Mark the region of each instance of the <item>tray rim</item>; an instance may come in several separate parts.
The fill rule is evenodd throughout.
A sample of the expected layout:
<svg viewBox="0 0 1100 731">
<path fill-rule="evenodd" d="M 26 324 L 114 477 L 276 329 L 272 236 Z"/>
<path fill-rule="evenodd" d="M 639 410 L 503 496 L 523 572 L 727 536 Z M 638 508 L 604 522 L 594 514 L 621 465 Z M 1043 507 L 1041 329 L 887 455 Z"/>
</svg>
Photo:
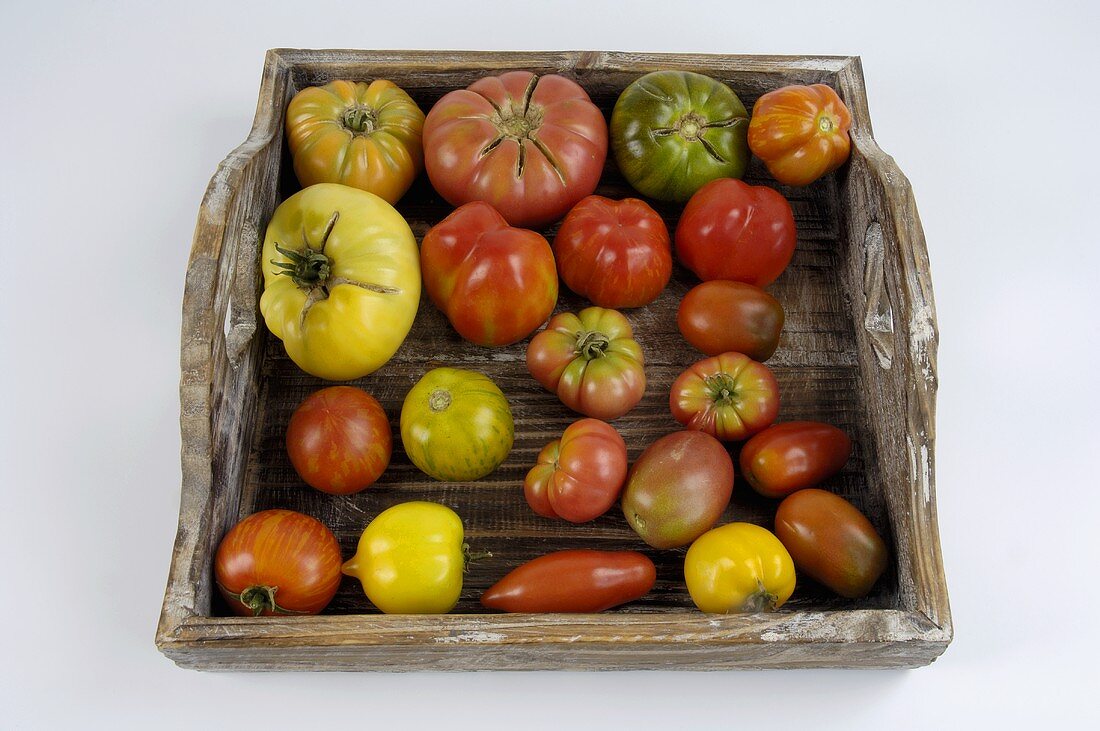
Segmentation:
<svg viewBox="0 0 1100 731">
<path fill-rule="evenodd" d="M 747 55 L 580 51 L 409 51 L 281 48 L 268 50 L 253 125 L 247 138 L 217 168 L 203 198 L 189 260 L 185 290 L 181 350 L 181 459 L 183 470 L 180 519 L 156 640 L 157 648 L 183 666 L 216 668 L 216 663 L 203 661 L 203 653 L 215 647 L 319 650 L 328 647 L 359 647 L 376 661 L 376 649 L 398 650 L 414 646 L 455 644 L 489 650 L 578 643 L 604 646 L 609 665 L 640 648 L 688 643 L 695 646 L 890 645 L 901 642 L 906 652 L 870 652 L 871 663 L 850 656 L 852 666 L 914 666 L 927 664 L 945 650 L 953 635 L 937 527 L 933 463 L 937 332 L 926 244 L 909 182 L 892 159 L 874 142 L 859 56 Z M 213 311 L 222 244 L 247 165 L 282 132 L 272 111 L 293 68 L 365 62 L 379 68 L 428 68 L 444 61 L 487 70 L 529 66 L 556 67 L 579 74 L 590 68 L 643 72 L 647 68 L 687 67 L 755 73 L 804 71 L 832 74 L 849 90 L 846 99 L 853 116 L 853 155 L 864 158 L 869 172 L 887 192 L 888 213 L 900 248 L 901 288 L 894 309 L 902 313 L 908 339 L 907 368 L 925 376 L 914 383 L 907 419 L 919 443 L 909 443 L 910 471 L 920 489 L 909 496 L 914 521 L 910 547 L 921 559 L 914 562 L 917 607 L 909 610 L 872 609 L 719 616 L 690 611 L 588 615 L 324 615 L 305 619 L 209 617 L 196 610 L 195 576 L 209 567 L 196 565 L 197 544 L 212 505 L 212 351 L 223 324 Z M 780 657 L 774 662 L 756 658 L 746 664 L 755 667 L 806 666 Z M 826 657 L 808 661 L 811 666 L 847 666 L 840 655 L 834 663 Z M 669 662 L 654 654 L 652 667 L 670 667 Z M 249 666 L 246 662 L 224 664 L 224 669 Z M 423 668 L 442 669 L 437 659 Z"/>
</svg>

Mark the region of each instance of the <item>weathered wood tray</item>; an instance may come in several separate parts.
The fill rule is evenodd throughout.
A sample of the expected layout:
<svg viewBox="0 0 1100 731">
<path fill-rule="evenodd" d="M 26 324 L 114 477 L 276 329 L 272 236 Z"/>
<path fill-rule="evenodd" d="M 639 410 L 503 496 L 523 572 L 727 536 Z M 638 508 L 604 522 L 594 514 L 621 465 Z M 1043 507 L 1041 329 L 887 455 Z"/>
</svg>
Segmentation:
<svg viewBox="0 0 1100 731">
<path fill-rule="evenodd" d="M 181 409 L 183 479 L 180 522 L 156 645 L 181 666 L 208 669 L 432 670 L 849 667 L 902 667 L 928 664 L 947 648 L 952 629 L 938 539 L 933 480 L 937 333 L 925 242 L 909 183 L 873 139 L 858 57 L 772 57 L 585 52 L 521 53 L 274 50 L 267 55 L 253 132 L 217 169 L 202 203 L 188 269 L 183 311 Z M 682 582 L 683 551 L 646 551 L 658 566 L 658 586 L 643 600 L 601 615 L 502 615 L 486 613 L 477 602 L 481 592 L 511 568 L 539 554 L 568 547 L 645 549 L 617 510 L 580 527 L 537 517 L 522 499 L 522 479 L 541 447 L 576 417 L 526 374 L 523 342 L 504 349 L 479 348 L 461 340 L 425 298 L 406 344 L 388 366 L 356 383 L 380 399 L 396 431 L 403 395 L 426 370 L 444 363 L 479 369 L 497 381 L 511 402 L 516 422 L 516 445 L 503 467 L 477 483 L 443 485 L 414 469 L 396 439 L 392 464 L 379 483 L 357 495 L 336 498 L 309 489 L 296 477 L 282 445 L 285 426 L 298 401 L 325 383 L 298 370 L 257 315 L 260 286 L 258 243 L 275 205 L 298 189 L 283 138 L 284 107 L 298 89 L 336 79 L 389 78 L 408 91 L 426 112 L 441 95 L 487 74 L 518 68 L 576 78 L 608 116 L 620 90 L 643 72 L 669 68 L 696 70 L 727 82 L 750 108 L 761 93 L 791 83 L 826 83 L 836 88 L 854 115 L 852 161 L 841 170 L 808 188 L 778 188 L 793 204 L 800 240 L 792 265 L 770 290 L 786 307 L 787 324 L 772 366 L 781 384 L 781 420 L 814 419 L 837 424 L 853 436 L 856 448 L 847 468 L 826 485 L 861 507 L 890 544 L 893 565 L 868 598 L 846 601 L 801 578 L 793 600 L 774 614 L 715 616 L 695 611 Z M 377 612 L 347 577 L 329 608 L 318 617 L 235 618 L 229 615 L 213 584 L 212 554 L 228 527 L 247 514 L 274 506 L 300 510 L 328 524 L 349 556 L 364 525 L 385 508 L 410 499 L 438 500 L 462 515 L 470 544 L 494 555 L 471 568 L 456 612 L 445 616 L 386 616 Z M 679 266 L 659 301 L 629 314 L 648 361 L 649 388 L 641 405 L 616 423 L 634 458 L 656 438 L 678 427 L 668 412 L 668 388 L 680 369 L 701 357 L 680 338 L 674 319 L 679 300 L 695 281 Z M 422 176 L 398 206 L 418 237 L 451 210 Z M 770 526 L 776 505 L 739 484 L 724 520 L 747 520 Z M 610 159 L 598 193 L 613 197 L 633 195 Z M 776 185 L 756 160 L 745 177 L 751 183 Z M 582 300 L 564 290 L 558 309 L 579 309 Z M 672 228 L 680 207 L 658 206 Z"/>
</svg>

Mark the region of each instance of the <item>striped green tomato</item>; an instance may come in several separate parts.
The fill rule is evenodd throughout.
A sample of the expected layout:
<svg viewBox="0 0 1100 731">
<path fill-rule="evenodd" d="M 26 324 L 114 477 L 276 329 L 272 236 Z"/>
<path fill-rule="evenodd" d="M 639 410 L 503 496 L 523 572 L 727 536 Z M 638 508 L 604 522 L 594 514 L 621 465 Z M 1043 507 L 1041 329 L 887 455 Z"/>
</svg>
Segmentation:
<svg viewBox="0 0 1100 731">
<path fill-rule="evenodd" d="M 475 371 L 451 368 L 437 368 L 426 373 L 407 395 L 401 409 L 400 430 L 404 449 L 412 462 L 429 476 L 442 481 L 472 481 L 488 475 L 506 459 L 513 445 L 514 425 L 509 405 L 501 390 L 487 376 Z"/>
</svg>

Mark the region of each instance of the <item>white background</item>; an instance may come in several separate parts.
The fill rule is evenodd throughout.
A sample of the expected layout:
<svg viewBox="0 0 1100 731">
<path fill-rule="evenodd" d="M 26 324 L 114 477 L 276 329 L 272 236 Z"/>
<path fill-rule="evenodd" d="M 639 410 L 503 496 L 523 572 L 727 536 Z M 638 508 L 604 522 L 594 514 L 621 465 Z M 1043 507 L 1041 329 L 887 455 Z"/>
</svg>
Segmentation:
<svg viewBox="0 0 1100 731">
<path fill-rule="evenodd" d="M 1100 68 L 1092 51 L 1100 21 L 1097 3 L 904 3 L 893 9 L 882 2 L 541 2 L 267 2 L 222 8 L 223 2 L 3 4 L 0 14 L 0 270 L 3 400 L 0 416 L 0 727 L 334 728 L 773 728 L 811 724 L 816 728 L 1014 727 L 1078 719 L 1096 712 L 1098 456 L 1097 313 L 1100 248 L 1096 232 Z M 214 166 L 249 132 L 265 48 L 294 47 L 641 50 L 862 55 L 876 136 L 913 182 L 928 240 L 941 330 L 937 476 L 940 524 L 957 639 L 929 669 L 897 672 L 376 674 L 206 674 L 180 670 L 156 652 L 153 640 L 177 518 L 180 479 L 177 387 L 181 290 L 196 212 Z"/>
</svg>

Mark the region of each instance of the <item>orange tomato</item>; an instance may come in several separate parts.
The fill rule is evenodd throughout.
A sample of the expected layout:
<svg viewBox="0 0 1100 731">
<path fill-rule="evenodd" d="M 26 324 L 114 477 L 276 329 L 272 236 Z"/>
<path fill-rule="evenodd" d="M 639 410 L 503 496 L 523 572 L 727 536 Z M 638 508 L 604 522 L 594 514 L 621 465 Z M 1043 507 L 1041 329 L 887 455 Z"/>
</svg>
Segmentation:
<svg viewBox="0 0 1100 731">
<path fill-rule="evenodd" d="M 748 144 L 753 153 L 763 161 L 774 178 L 781 183 L 798 186 L 807 185 L 840 167 L 848 158 L 850 151 L 849 129 L 852 115 L 834 90 L 822 83 L 810 86 L 794 85 L 775 90 L 760 97 L 754 107 L 748 131 Z"/>
</svg>

